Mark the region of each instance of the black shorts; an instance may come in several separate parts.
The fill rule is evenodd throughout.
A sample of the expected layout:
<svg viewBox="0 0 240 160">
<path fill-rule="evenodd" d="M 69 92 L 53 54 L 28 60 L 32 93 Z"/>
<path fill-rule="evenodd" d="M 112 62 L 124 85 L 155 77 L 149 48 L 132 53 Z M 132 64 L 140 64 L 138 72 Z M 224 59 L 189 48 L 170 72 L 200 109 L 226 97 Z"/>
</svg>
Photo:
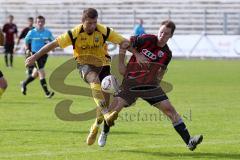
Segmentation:
<svg viewBox="0 0 240 160">
<path fill-rule="evenodd" d="M 0 69 L 0 78 L 3 77 L 3 74 Z"/>
<path fill-rule="evenodd" d="M 99 77 L 100 83 L 103 79 L 103 78 L 109 75 L 110 75 L 110 66 L 106 66 L 98 67 L 92 65 L 84 64 L 85 65 L 78 64 L 77 67 L 79 70 L 79 72 L 81 76 L 84 80 L 84 81 L 88 83 L 86 79 L 86 75 L 90 72 L 92 72 L 92 71 L 97 73 L 98 75 L 98 79 Z"/>
<path fill-rule="evenodd" d="M 5 44 L 4 47 L 5 50 L 5 54 L 9 54 L 7 53 L 12 54 L 13 54 L 14 46 L 14 44 Z"/>
<path fill-rule="evenodd" d="M 46 54 L 44 55 L 37 60 L 37 68 L 39 69 L 43 69 L 46 63 L 48 58 L 48 54 Z M 34 53 L 33 52 L 33 54 L 34 54 Z"/>
<path fill-rule="evenodd" d="M 152 84 L 136 85 L 128 83 L 124 83 L 124 80 L 123 83 L 120 88 L 120 92 L 114 97 L 120 97 L 124 99 L 128 104 L 128 105 L 124 107 L 127 107 L 133 104 L 137 99 L 137 98 L 141 98 L 146 101 L 151 105 L 153 105 L 164 100 L 167 100 L 168 98 L 167 96 L 161 87 L 157 84 Z"/>
</svg>

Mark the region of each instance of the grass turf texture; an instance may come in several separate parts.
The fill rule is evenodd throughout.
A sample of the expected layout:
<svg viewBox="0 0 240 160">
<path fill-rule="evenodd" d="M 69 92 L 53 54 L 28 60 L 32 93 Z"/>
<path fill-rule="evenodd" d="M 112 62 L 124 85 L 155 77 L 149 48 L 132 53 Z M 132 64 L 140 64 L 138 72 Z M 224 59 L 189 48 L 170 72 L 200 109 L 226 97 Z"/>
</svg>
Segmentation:
<svg viewBox="0 0 240 160">
<path fill-rule="evenodd" d="M 168 95 L 171 101 L 179 113 L 181 114 L 191 134 L 195 135 L 200 133 L 204 135 L 203 143 L 193 152 L 189 151 L 179 136 L 173 128 L 170 121 L 155 109 L 142 100 L 138 101 L 135 106 L 124 110 L 117 121 L 108 138 L 107 145 L 103 148 L 98 147 L 97 142 L 92 146 L 87 146 L 85 140 L 90 126 L 94 120 L 79 122 L 68 122 L 60 120 L 56 117 L 54 110 L 57 103 L 67 98 L 73 100 L 71 111 L 75 113 L 83 112 L 92 109 L 95 105 L 93 99 L 89 97 L 66 95 L 56 93 L 53 99 L 47 99 L 44 95 L 38 79 L 28 86 L 27 96 L 21 95 L 19 82 L 26 77 L 23 57 L 16 57 L 14 61 L 14 67 L 10 69 L 5 67 L 3 61 L 3 55 L 1 59 L 0 67 L 8 81 L 9 86 L 7 90 L 0 101 L 0 160 L 77 160 L 82 159 L 87 160 L 98 159 L 121 160 L 140 159 L 138 160 L 155 159 L 202 159 L 206 160 L 211 159 L 240 159 L 239 121 L 240 107 L 240 76 L 239 72 L 240 64 L 238 60 L 172 60 L 164 80 L 174 85 L 173 89 Z M 71 57 L 50 57 L 46 66 L 48 78 L 55 68 Z M 76 69 L 69 76 L 66 80 L 67 84 L 87 86 L 80 78 Z"/>
</svg>

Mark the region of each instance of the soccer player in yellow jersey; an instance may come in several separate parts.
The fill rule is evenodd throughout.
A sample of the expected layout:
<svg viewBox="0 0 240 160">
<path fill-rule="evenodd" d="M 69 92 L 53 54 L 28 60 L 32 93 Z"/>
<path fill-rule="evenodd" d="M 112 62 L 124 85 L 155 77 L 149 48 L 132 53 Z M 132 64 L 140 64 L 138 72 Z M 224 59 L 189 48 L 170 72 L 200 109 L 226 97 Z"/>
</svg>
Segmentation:
<svg viewBox="0 0 240 160">
<path fill-rule="evenodd" d="M 82 19 L 82 23 L 74 28 L 63 34 L 59 36 L 52 42 L 46 45 L 35 54 L 26 60 L 26 65 L 29 66 L 33 64 L 37 59 L 57 47 L 64 48 L 72 44 L 74 53 L 73 54 L 77 62 L 78 66 L 79 72 L 84 80 L 89 84 L 92 91 L 93 98 L 97 105 L 97 114 L 96 119 L 94 123 L 91 127 L 90 132 L 87 138 L 87 144 L 91 145 L 95 142 L 98 131 L 99 125 L 103 122 L 104 118 L 102 112 L 101 114 L 101 109 L 107 107 L 109 104 L 109 94 L 102 92 L 100 84 L 101 80 L 106 76 L 110 74 L 110 58 L 107 51 L 107 46 L 106 41 L 118 44 L 122 47 L 130 50 L 129 45 L 129 41 L 119 34 L 112 29 L 101 24 L 97 23 L 98 14 L 96 9 L 88 8 L 83 11 Z M 102 147 L 105 145 L 107 136 L 109 132 L 109 127 L 104 121 L 104 126 L 102 131 L 99 137 L 98 144 Z M 139 63 L 143 63 L 145 58 L 136 52 L 135 53 Z"/>
<path fill-rule="evenodd" d="M 0 69 L 0 99 L 2 95 L 3 94 L 7 87 L 7 82 L 3 75 L 3 73 L 1 71 Z"/>
<path fill-rule="evenodd" d="M 2 95 L 3 94 L 7 87 L 7 82 L 5 78 L 4 77 L 3 73 L 2 73 L 0 69 L 0 99 Z M 0 46 L 3 46 L 4 44 L 4 36 L 1 30 L 1 27 L 0 30 Z"/>
</svg>

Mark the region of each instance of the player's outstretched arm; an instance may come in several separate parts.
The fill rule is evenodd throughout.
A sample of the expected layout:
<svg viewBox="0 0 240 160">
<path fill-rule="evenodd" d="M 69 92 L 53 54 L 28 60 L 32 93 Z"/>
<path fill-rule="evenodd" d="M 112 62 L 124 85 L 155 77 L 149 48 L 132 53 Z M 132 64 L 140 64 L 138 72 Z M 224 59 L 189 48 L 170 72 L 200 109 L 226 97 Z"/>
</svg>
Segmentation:
<svg viewBox="0 0 240 160">
<path fill-rule="evenodd" d="M 148 61 L 148 60 L 145 56 L 141 54 L 131 45 L 129 41 L 128 42 L 128 46 L 126 44 L 125 48 L 127 46 L 127 50 L 133 54 L 136 58 L 138 64 L 142 66 L 145 65 L 147 65 Z M 121 45 L 120 46 L 121 48 Z"/>
<path fill-rule="evenodd" d="M 133 54 L 136 58 L 138 64 L 142 66 L 147 65 L 148 65 L 148 60 L 145 56 L 141 54 L 131 45 L 130 41 L 125 39 L 120 45 L 120 51 L 119 56 L 124 55 L 125 57 L 126 51 L 127 50 Z M 124 63 L 120 63 L 121 65 Z M 123 54 L 120 53 L 122 52 Z M 121 71 L 120 73 L 122 74 Z M 123 60 L 124 62 L 124 59 Z"/>
<path fill-rule="evenodd" d="M 26 59 L 25 64 L 26 66 L 30 66 L 34 64 L 36 60 L 37 60 L 41 57 L 46 54 L 50 51 L 55 49 L 55 48 L 59 46 L 58 42 L 56 41 L 58 40 L 55 40 L 47 44 L 38 51 L 38 52 L 31 56 Z"/>
<path fill-rule="evenodd" d="M 125 61 L 126 52 L 128 48 L 130 43 L 130 42 L 126 40 L 124 41 L 120 44 L 119 51 L 119 66 L 118 64 L 119 69 L 119 73 L 123 75 L 124 75 L 126 70 Z"/>
</svg>

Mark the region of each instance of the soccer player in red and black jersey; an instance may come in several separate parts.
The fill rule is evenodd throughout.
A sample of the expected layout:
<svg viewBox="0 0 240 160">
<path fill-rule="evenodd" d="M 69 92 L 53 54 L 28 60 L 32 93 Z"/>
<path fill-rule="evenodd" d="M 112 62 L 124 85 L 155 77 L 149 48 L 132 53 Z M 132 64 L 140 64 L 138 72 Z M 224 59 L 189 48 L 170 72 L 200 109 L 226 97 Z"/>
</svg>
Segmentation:
<svg viewBox="0 0 240 160">
<path fill-rule="evenodd" d="M 20 34 L 20 35 L 17 41 L 17 45 L 19 45 L 20 41 L 20 40 L 25 38 L 28 32 L 34 28 L 33 25 L 34 21 L 33 17 L 29 17 L 28 20 L 28 26 L 24 28 Z"/>
<path fill-rule="evenodd" d="M 4 46 L 5 50 L 5 62 L 7 67 L 12 67 L 13 61 L 14 45 L 15 44 L 14 41 L 14 35 L 16 35 L 16 38 L 18 32 L 16 24 L 13 23 L 14 16 L 10 15 L 8 17 L 8 23 L 6 23 L 3 27 L 3 33 L 5 33 L 5 42 Z M 8 54 L 10 54 L 10 64 L 9 66 L 8 59 Z"/>
<path fill-rule="evenodd" d="M 24 28 L 20 34 L 20 35 L 17 41 L 17 45 L 19 45 L 21 39 L 24 39 L 29 31 L 33 29 L 34 27 L 33 25 L 34 21 L 33 17 L 29 17 L 28 20 L 28 26 Z M 30 66 L 28 67 L 27 68 L 27 72 L 29 76 L 32 74 L 34 67 L 35 66 Z M 28 54 L 31 52 L 25 52 L 26 59 L 27 58 L 32 55 Z M 31 51 L 31 43 L 29 46 L 29 51 Z"/>
<path fill-rule="evenodd" d="M 130 44 L 141 54 L 145 56 L 148 60 L 146 64 L 140 65 L 138 64 L 134 55 L 130 59 L 126 67 L 124 61 L 126 50 L 120 48 L 121 57 L 119 57 L 119 69 L 120 73 L 124 75 L 124 78 L 119 92 L 114 99 L 112 103 L 109 107 L 107 111 L 112 111 L 112 113 L 105 114 L 105 119 L 108 125 L 112 126 L 117 118 L 119 113 L 123 107 L 129 106 L 135 102 L 137 98 L 141 98 L 160 110 L 171 120 L 175 129 L 179 134 L 190 150 L 194 150 L 199 143 L 201 143 L 203 136 L 199 135 L 191 137 L 181 117 L 176 111 L 174 107 L 170 102 L 167 96 L 160 86 L 160 82 L 172 57 L 172 54 L 166 42 L 172 37 L 175 30 L 175 23 L 169 20 L 167 20 L 162 22 L 159 31 L 158 36 L 146 34 L 145 35 L 132 37 L 130 40 Z"/>
</svg>

